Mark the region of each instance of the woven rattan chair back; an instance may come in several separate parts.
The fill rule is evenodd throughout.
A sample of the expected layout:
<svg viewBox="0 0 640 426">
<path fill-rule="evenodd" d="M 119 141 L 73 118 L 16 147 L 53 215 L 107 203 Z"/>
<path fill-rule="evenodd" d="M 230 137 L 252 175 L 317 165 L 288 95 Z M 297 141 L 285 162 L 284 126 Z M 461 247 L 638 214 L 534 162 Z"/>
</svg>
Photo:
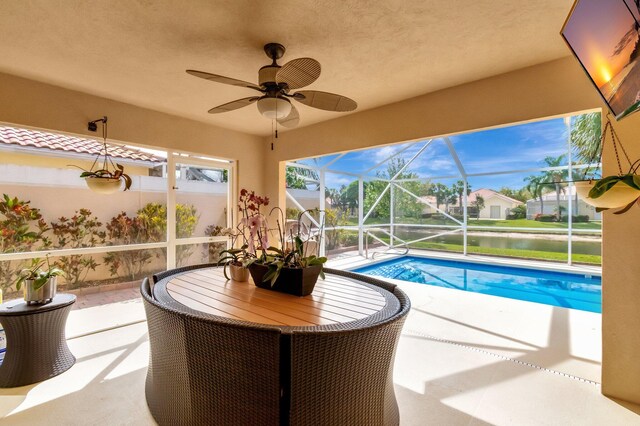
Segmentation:
<svg viewBox="0 0 640 426">
<path fill-rule="evenodd" d="M 279 330 L 243 327 L 202 315 L 193 315 L 176 311 L 161 305 L 153 299 L 148 280 L 144 280 L 141 287 L 149 331 L 150 357 L 146 385 L 147 402 L 154 419 L 161 425 L 279 425 L 280 383 Z"/>
</svg>

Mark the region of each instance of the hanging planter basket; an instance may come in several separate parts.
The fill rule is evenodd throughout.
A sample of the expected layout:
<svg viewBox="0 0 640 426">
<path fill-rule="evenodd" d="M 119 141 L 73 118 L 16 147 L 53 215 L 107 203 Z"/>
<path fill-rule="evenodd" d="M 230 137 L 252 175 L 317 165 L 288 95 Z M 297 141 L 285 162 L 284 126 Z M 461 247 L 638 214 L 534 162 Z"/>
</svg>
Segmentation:
<svg viewBox="0 0 640 426">
<path fill-rule="evenodd" d="M 580 198 L 586 203 L 597 208 L 606 208 L 606 209 L 623 207 L 632 202 L 640 196 L 640 191 L 621 182 L 618 183 L 612 187 L 600 197 L 594 199 L 589 197 L 589 193 L 596 183 L 596 180 L 591 180 L 587 181 L 578 181 L 573 183 Z"/>
<path fill-rule="evenodd" d="M 636 174 L 640 165 L 640 159 L 632 163 L 627 153 L 614 130 L 609 117 L 600 137 L 600 152 L 598 157 L 596 149 L 590 163 L 597 157 L 601 164 L 602 148 L 609 133 L 617 161 L 619 174 L 596 179 L 586 179 L 589 167 L 585 171 L 583 180 L 574 182 L 577 193 L 585 203 L 595 207 L 599 211 L 616 208 L 623 208 L 615 214 L 622 214 L 629 210 L 640 197 L 640 177 Z M 623 155 L 630 167 L 627 173 L 623 173 L 619 150 Z"/>
<path fill-rule="evenodd" d="M 84 178 L 89 189 L 98 194 L 112 194 L 121 189 L 124 182 L 124 191 L 130 189 L 132 182 L 130 176 L 124 173 L 124 166 L 114 163 L 108 152 L 107 137 L 107 118 L 105 115 L 103 118 L 89 122 L 87 127 L 91 131 L 96 131 L 98 122 L 102 122 L 103 142 L 103 146 L 92 165 L 90 170 L 86 170 L 75 165 L 83 171 L 79 177 Z"/>
<path fill-rule="evenodd" d="M 86 177 L 85 181 L 89 189 L 96 193 L 103 194 L 112 194 L 120 190 L 123 181 L 119 178 L 110 178 L 90 177 Z"/>
</svg>

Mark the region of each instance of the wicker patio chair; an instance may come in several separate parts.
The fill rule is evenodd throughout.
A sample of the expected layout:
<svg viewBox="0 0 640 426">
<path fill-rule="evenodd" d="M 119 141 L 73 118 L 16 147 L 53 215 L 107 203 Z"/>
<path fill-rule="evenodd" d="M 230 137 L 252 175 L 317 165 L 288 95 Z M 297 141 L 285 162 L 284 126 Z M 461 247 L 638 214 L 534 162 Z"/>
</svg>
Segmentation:
<svg viewBox="0 0 640 426">
<path fill-rule="evenodd" d="M 141 287 L 149 332 L 150 356 L 146 384 L 147 404 L 155 420 L 161 425 L 274 425 L 280 424 L 280 332 L 278 328 L 241 326 L 236 321 L 216 317 L 184 308 L 178 311 L 157 301 L 152 297 L 149 280 L 145 278 Z"/>
<path fill-rule="evenodd" d="M 388 319 L 367 324 L 345 323 L 342 330 L 309 331 L 301 328 L 291 332 L 291 358 L 290 425 L 399 425 L 399 412 L 393 386 L 393 362 L 401 330 L 410 308 L 410 302 L 405 293 L 391 284 L 362 275 L 343 271 L 327 270 L 334 274 L 352 278 L 390 290 L 400 300 L 400 310 Z"/>
</svg>

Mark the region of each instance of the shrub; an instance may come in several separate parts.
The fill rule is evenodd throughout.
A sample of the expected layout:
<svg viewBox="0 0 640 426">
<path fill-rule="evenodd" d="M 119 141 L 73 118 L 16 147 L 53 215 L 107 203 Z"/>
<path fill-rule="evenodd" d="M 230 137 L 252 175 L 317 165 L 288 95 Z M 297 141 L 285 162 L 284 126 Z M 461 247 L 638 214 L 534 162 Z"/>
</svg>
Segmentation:
<svg viewBox="0 0 640 426">
<path fill-rule="evenodd" d="M 93 216 L 91 211 L 87 209 L 79 209 L 72 218 L 60 217 L 57 222 L 52 222 L 51 226 L 54 237 L 57 239 L 56 248 L 81 248 L 92 247 L 105 242 L 106 232 L 100 229 L 103 224 L 98 221 L 97 217 Z M 85 279 L 89 271 L 95 271 L 99 265 L 93 257 L 80 255 L 61 256 L 54 264 L 65 272 L 64 277 L 70 288 L 74 288 L 78 287 L 80 282 Z"/>
<path fill-rule="evenodd" d="M 286 210 L 286 218 L 289 219 L 296 219 L 297 221 L 299 214 L 302 212 L 299 210 L 300 209 L 287 207 Z"/>
<path fill-rule="evenodd" d="M 343 247 L 357 246 L 358 244 L 358 233 L 356 232 L 351 232 L 347 231 L 341 238 L 340 241 L 340 245 Z"/>
<path fill-rule="evenodd" d="M 224 242 L 214 242 L 212 243 L 208 243 L 207 247 L 207 251 L 203 260 L 204 262 L 215 263 L 219 262 L 220 256 L 220 252 L 227 248 L 227 244 Z M 225 229 L 224 227 L 215 225 L 209 225 L 205 231 L 205 235 L 210 236 L 218 236 L 222 235 L 222 230 Z"/>
<path fill-rule="evenodd" d="M 195 206 L 184 204 L 176 204 L 176 238 L 187 238 L 193 235 L 197 226 L 199 219 Z M 187 245 L 180 245 L 176 247 L 176 266 L 183 266 L 193 253 L 195 246 L 191 244 Z"/>
<path fill-rule="evenodd" d="M 137 211 L 137 217 L 146 234 L 147 240 L 142 242 L 161 242 L 166 241 L 167 221 L 167 216 L 166 205 L 159 203 L 149 203 Z M 176 204 L 176 238 L 187 238 L 192 236 L 197 226 L 199 219 L 195 206 L 188 204 Z M 176 262 L 177 266 L 182 266 L 185 261 L 193 254 L 194 249 L 194 245 L 180 245 L 176 247 Z M 166 258 L 166 251 L 162 255 Z"/>
<path fill-rule="evenodd" d="M 507 216 L 507 219 L 522 219 L 526 218 L 526 205 L 522 204 L 512 208 Z"/>
<path fill-rule="evenodd" d="M 124 212 L 123 212 L 112 218 L 106 226 L 107 230 L 107 235 L 110 245 L 126 245 L 144 243 L 148 241 L 148 234 L 147 229 L 143 221 L 138 217 L 131 218 Z M 132 280 L 141 277 L 146 265 L 151 262 L 153 256 L 149 250 L 141 249 L 143 250 L 134 250 L 113 252 L 109 252 L 104 258 L 105 263 L 109 265 L 109 269 L 112 276 L 118 276 L 121 269 L 124 273 L 124 276 Z"/>
<path fill-rule="evenodd" d="M 572 216 L 572 222 L 575 223 L 585 223 L 589 222 L 589 216 L 587 215 L 580 215 L 576 216 Z M 563 216 L 560 221 L 566 223 L 568 222 L 568 216 Z"/>
<path fill-rule="evenodd" d="M 536 214 L 534 218 L 534 220 L 542 222 L 555 222 L 557 221 L 557 217 L 556 215 L 548 214 Z"/>
<path fill-rule="evenodd" d="M 0 253 L 8 253 L 27 252 L 50 247 L 51 241 L 43 235 L 50 229 L 42 217 L 40 210 L 29 205 L 30 201 L 20 200 L 16 197 L 12 198 L 3 193 L 3 197 L 0 201 Z M 23 267 L 23 261 L 0 261 L 0 284 L 3 289 L 9 289 L 18 278 L 18 274 Z"/>
</svg>

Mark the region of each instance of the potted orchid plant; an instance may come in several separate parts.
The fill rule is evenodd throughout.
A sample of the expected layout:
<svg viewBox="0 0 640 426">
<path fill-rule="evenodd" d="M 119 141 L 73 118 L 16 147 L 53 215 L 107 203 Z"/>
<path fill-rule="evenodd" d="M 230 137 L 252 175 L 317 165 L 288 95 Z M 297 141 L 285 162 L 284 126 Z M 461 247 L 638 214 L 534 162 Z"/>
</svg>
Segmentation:
<svg viewBox="0 0 640 426">
<path fill-rule="evenodd" d="M 241 189 L 237 207 L 241 217 L 236 228 L 225 228 L 220 233 L 229 237 L 231 241 L 231 248 L 220 252 L 221 257 L 220 261 L 224 266 L 223 270 L 225 278 L 241 282 L 248 281 L 249 275 L 248 266 L 258 258 L 257 254 L 258 250 L 264 251 L 268 244 L 268 237 L 269 231 L 266 219 L 260 210 L 269 204 L 269 198 L 259 196 L 253 191 Z"/>
<path fill-rule="evenodd" d="M 300 296 L 304 296 L 311 293 L 319 276 L 324 277 L 323 266 L 327 259 L 310 252 L 310 239 L 317 238 L 315 245 L 319 246 L 322 233 L 321 227 L 305 235 L 300 232 L 303 215 L 308 214 L 308 210 L 301 213 L 297 220 L 298 229 L 295 233 L 287 226 L 282 209 L 275 207 L 269 212 L 269 216 L 279 213 L 275 221 L 277 227 L 270 229 L 266 215 L 262 211 L 269 203 L 269 198 L 260 196 L 253 191 L 242 189 L 239 196 L 238 209 L 241 215 L 238 225 L 235 229 L 226 229 L 222 232 L 231 238 L 232 248 L 220 253 L 225 256 L 221 259 L 225 266 L 225 277 L 229 278 L 226 271 L 228 266 L 231 278 L 236 281 L 244 281 L 233 276 L 243 269 L 248 270 L 256 286 Z M 277 233 L 278 245 L 270 245 L 270 236 Z"/>
<path fill-rule="evenodd" d="M 319 247 L 322 234 L 322 226 L 318 227 L 314 232 L 313 227 L 304 237 L 301 233 L 301 224 L 303 215 L 308 214 L 310 210 L 303 211 L 298 217 L 296 233 L 287 226 L 282 209 L 276 207 L 270 211 L 270 215 L 276 212 L 280 214 L 276 220 L 277 228 L 273 231 L 277 231 L 279 246 L 268 246 L 256 260 L 250 263 L 249 270 L 256 286 L 283 292 L 299 296 L 304 296 L 311 294 L 319 276 L 324 279 L 323 265 L 327 261 L 327 257 L 319 257 L 310 252 L 311 240 L 315 238 L 315 247 Z"/>
<path fill-rule="evenodd" d="M 21 269 L 16 285 L 16 289 L 20 290 L 23 283 L 25 284 L 24 293 L 24 299 L 27 304 L 35 303 L 36 304 L 45 304 L 51 302 L 56 295 L 57 285 L 57 276 L 64 276 L 64 271 L 56 267 L 51 267 L 48 254 L 45 261 L 37 258 L 32 259 L 30 268 Z"/>
</svg>

